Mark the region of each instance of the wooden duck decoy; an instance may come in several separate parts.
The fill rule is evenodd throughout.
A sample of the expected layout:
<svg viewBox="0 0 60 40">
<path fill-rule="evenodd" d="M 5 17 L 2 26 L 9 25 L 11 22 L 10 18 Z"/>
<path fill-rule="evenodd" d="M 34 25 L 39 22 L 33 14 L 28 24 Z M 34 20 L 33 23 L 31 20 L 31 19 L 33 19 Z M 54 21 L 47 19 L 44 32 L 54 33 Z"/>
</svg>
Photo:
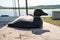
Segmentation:
<svg viewBox="0 0 60 40">
<path fill-rule="evenodd" d="M 43 26 L 43 22 L 41 18 L 39 17 L 43 15 L 49 15 L 46 13 L 44 13 L 42 9 L 36 9 L 34 12 L 34 16 L 27 15 L 25 16 L 21 16 L 17 18 L 17 19 L 7 25 L 10 27 L 14 27 L 25 28 L 42 28 Z"/>
</svg>

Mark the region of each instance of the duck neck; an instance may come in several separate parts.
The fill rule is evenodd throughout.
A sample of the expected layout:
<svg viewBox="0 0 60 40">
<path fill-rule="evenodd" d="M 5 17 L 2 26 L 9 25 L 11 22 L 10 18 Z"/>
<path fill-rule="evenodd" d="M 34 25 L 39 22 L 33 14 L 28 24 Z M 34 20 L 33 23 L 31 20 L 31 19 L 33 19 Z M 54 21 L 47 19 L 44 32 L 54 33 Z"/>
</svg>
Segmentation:
<svg viewBox="0 0 60 40">
<path fill-rule="evenodd" d="M 40 18 L 40 16 L 34 16 L 34 18 Z"/>
<path fill-rule="evenodd" d="M 40 20 L 40 16 L 36 16 L 35 15 L 34 20 Z"/>
</svg>

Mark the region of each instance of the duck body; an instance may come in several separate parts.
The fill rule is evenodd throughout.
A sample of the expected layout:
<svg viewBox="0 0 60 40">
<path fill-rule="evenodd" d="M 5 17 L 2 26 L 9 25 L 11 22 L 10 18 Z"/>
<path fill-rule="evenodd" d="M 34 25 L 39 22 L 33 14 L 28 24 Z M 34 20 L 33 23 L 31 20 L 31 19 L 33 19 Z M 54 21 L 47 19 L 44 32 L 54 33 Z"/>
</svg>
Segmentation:
<svg viewBox="0 0 60 40">
<path fill-rule="evenodd" d="M 37 28 L 42 27 L 43 22 L 42 22 L 41 18 L 34 17 L 27 15 L 29 16 L 21 16 L 17 18 L 17 19 L 12 22 L 9 23 L 8 26 L 13 27 L 26 28 Z"/>
</svg>

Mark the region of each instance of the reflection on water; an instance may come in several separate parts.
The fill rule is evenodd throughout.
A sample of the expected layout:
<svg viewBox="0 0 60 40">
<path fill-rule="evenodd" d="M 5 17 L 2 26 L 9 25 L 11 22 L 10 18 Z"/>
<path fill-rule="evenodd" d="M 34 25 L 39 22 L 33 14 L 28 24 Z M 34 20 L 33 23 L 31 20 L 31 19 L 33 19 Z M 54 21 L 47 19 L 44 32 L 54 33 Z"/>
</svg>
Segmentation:
<svg viewBox="0 0 60 40">
<path fill-rule="evenodd" d="M 15 16 L 19 16 L 19 14 L 18 10 L 8 9 L 0 9 L 0 16 L 3 15 Z M 52 11 L 60 11 L 60 9 L 43 9 L 44 13 L 45 12 L 50 16 L 52 16 Z M 26 10 L 25 9 L 21 9 L 20 12 L 21 15 L 26 15 Z M 28 10 L 29 15 L 30 14 L 33 14 L 34 13 L 34 9 L 32 9 Z"/>
</svg>

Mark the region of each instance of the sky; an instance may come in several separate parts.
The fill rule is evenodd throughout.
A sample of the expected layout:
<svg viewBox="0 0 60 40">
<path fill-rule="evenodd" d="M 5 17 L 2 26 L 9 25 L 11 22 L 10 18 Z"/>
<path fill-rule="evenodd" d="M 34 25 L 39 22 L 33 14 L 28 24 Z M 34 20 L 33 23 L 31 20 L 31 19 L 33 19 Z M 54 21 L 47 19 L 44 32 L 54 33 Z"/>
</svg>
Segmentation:
<svg viewBox="0 0 60 40">
<path fill-rule="evenodd" d="M 60 0 L 28 0 L 28 6 L 32 6 L 43 5 L 60 5 Z M 14 0 L 0 0 L 0 6 L 8 7 L 12 7 L 15 6 L 15 5 L 12 4 L 15 4 L 15 2 L 16 1 L 16 7 L 18 6 L 17 2 L 18 0 L 15 0 L 14 2 Z M 21 0 L 19 1 L 20 3 L 20 7 L 25 7 L 25 0 Z"/>
</svg>

